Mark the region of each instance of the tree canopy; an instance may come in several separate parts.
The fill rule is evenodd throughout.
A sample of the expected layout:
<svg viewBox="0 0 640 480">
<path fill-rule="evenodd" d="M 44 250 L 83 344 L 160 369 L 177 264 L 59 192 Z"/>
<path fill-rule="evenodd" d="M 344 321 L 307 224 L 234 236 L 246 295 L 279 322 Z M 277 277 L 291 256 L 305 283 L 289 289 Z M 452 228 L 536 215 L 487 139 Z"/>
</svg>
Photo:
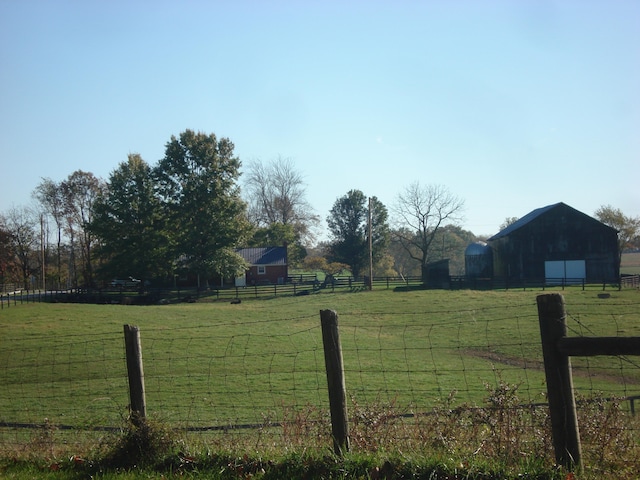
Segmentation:
<svg viewBox="0 0 640 480">
<path fill-rule="evenodd" d="M 241 199 L 238 185 L 240 161 L 234 154 L 234 144 L 227 138 L 217 139 L 214 134 L 197 133 L 187 129 L 178 137 L 172 136 L 166 146 L 165 153 L 155 170 L 160 195 L 165 207 L 170 228 L 174 257 L 180 259 L 188 269 L 194 271 L 198 276 L 206 279 L 208 275 L 243 271 L 245 265 L 241 257 L 234 252 L 235 248 L 243 243 L 249 236 L 251 228 L 246 216 L 246 205 Z"/>
<path fill-rule="evenodd" d="M 623 252 L 627 249 L 632 247 L 640 234 L 640 217 L 632 217 L 624 215 L 622 211 L 609 205 L 602 205 L 595 213 L 595 217 L 600 221 L 618 231 L 618 241 L 619 267 Z"/>
<path fill-rule="evenodd" d="M 332 239 L 329 243 L 329 253 L 330 261 L 349 265 L 353 276 L 358 277 L 369 263 L 369 207 L 366 196 L 359 190 L 350 190 L 346 195 L 336 200 L 327 218 L 327 222 Z M 372 259 L 375 263 L 384 255 L 389 242 L 388 212 L 385 206 L 375 197 L 371 197 L 370 201 L 371 215 L 371 233 Z"/>
<path fill-rule="evenodd" d="M 102 259 L 99 269 L 102 278 L 115 278 L 126 275 L 142 279 L 149 279 L 159 275 L 169 273 L 171 264 L 168 254 L 170 244 L 161 202 L 157 194 L 151 167 L 137 154 L 129 154 L 127 162 L 123 162 L 110 175 L 105 193 L 99 197 L 94 206 L 94 216 L 89 228 L 100 241 L 94 253 Z"/>
</svg>

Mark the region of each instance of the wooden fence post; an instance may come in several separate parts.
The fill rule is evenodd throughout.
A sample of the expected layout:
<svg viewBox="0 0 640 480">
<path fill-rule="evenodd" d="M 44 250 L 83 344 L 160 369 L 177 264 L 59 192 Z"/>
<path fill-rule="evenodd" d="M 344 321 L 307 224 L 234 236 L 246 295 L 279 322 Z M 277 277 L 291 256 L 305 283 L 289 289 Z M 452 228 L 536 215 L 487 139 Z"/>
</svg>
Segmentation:
<svg viewBox="0 0 640 480">
<path fill-rule="evenodd" d="M 130 408 L 133 423 L 137 425 L 145 420 L 146 414 L 146 406 L 143 365 L 139 330 L 137 326 L 124 325 L 126 357 L 130 395 Z"/>
<path fill-rule="evenodd" d="M 338 314 L 332 310 L 321 310 L 320 312 L 325 361 L 329 397 L 333 439 L 334 443 L 334 450 L 337 456 L 349 451 L 348 424 L 346 398 L 346 391 L 343 364 L 343 360 L 338 327 Z"/>
<path fill-rule="evenodd" d="M 556 462 L 570 470 L 576 467 L 581 468 L 581 447 L 578 427 L 570 359 L 568 355 L 560 353 L 557 347 L 559 340 L 566 337 L 567 331 L 564 298 L 561 294 L 546 294 L 537 296 L 537 302 L 548 397 Z"/>
</svg>

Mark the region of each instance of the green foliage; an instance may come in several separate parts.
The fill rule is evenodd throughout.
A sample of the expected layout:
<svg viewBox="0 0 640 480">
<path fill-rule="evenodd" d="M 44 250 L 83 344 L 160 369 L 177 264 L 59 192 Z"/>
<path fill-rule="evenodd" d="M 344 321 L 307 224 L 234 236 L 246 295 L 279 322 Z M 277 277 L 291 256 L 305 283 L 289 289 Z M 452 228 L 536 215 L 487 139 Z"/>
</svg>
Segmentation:
<svg viewBox="0 0 640 480">
<path fill-rule="evenodd" d="M 135 422 L 131 421 L 127 423 L 121 434 L 114 439 L 111 444 L 103 447 L 105 451 L 96 462 L 99 468 L 108 470 L 139 468 L 157 467 L 175 452 L 177 445 L 174 432 L 165 425 L 151 419 L 143 419 Z"/>
<path fill-rule="evenodd" d="M 309 271 L 321 271 L 327 277 L 332 277 L 340 274 L 349 269 L 349 266 L 343 263 L 335 262 L 329 262 L 323 257 L 311 256 L 304 259 L 304 267 Z"/>
<path fill-rule="evenodd" d="M 211 258 L 205 263 L 207 266 L 207 271 L 215 272 L 219 274 L 224 278 L 232 278 L 237 277 L 243 274 L 249 266 L 243 257 L 230 248 L 221 248 L 214 252 Z"/>
<path fill-rule="evenodd" d="M 177 139 L 174 135 L 166 146 L 165 155 L 155 170 L 158 180 L 159 191 L 166 209 L 174 258 L 179 259 L 192 271 L 203 277 L 222 273 L 228 268 L 219 261 L 225 257 L 219 254 L 222 249 L 232 249 L 244 243 L 250 232 L 251 228 L 246 217 L 246 206 L 240 197 L 237 182 L 239 175 L 240 160 L 233 154 L 234 145 L 227 137 L 218 140 L 214 134 L 207 135 L 186 130 Z"/>
<path fill-rule="evenodd" d="M 299 266 L 307 254 L 306 250 L 301 243 L 299 235 L 293 225 L 279 222 L 275 222 L 266 226 L 256 228 L 252 237 L 248 244 L 249 247 L 287 246 L 287 258 L 289 267 L 294 267 Z"/>
<path fill-rule="evenodd" d="M 156 193 L 156 186 L 151 171 L 151 167 L 137 154 L 129 154 L 128 161 L 120 164 L 118 168 L 111 173 L 106 192 L 98 198 L 94 207 L 94 216 L 89 228 L 99 240 L 99 245 L 94 252 L 101 260 L 98 272 L 104 280 L 129 276 L 144 280 L 170 272 L 169 241 L 166 223 L 161 202 Z"/>
<path fill-rule="evenodd" d="M 467 231 L 456 225 L 447 225 L 439 229 L 438 234 L 434 237 L 434 241 L 431 248 L 430 261 L 437 261 L 445 259 L 449 260 L 450 275 L 465 275 L 465 264 L 464 253 L 467 246 L 478 239 L 472 232 Z"/>
<path fill-rule="evenodd" d="M 621 267 L 623 253 L 627 250 L 640 247 L 640 217 L 632 217 L 624 215 L 622 211 L 609 205 L 599 207 L 594 216 L 600 221 L 618 231 L 618 266 Z"/>
<path fill-rule="evenodd" d="M 348 264 L 354 277 L 359 277 L 365 269 L 369 262 L 369 233 L 368 229 L 369 219 L 369 206 L 364 193 L 358 190 L 351 190 L 344 196 L 336 200 L 327 219 L 328 224 L 332 237 L 329 247 L 329 261 Z M 371 197 L 371 237 L 373 261 L 377 262 L 386 252 L 389 240 L 388 213 L 386 207 L 375 197 Z"/>
</svg>

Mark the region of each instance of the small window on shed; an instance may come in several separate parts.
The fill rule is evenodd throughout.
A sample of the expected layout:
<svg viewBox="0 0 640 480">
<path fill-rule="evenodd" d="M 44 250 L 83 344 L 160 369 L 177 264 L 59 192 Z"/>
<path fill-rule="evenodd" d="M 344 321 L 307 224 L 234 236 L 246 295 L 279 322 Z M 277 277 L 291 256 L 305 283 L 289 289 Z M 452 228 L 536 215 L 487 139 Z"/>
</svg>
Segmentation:
<svg viewBox="0 0 640 480">
<path fill-rule="evenodd" d="M 266 274 L 266 267 L 264 266 L 258 266 L 257 268 L 257 272 L 259 275 L 263 275 Z"/>
</svg>

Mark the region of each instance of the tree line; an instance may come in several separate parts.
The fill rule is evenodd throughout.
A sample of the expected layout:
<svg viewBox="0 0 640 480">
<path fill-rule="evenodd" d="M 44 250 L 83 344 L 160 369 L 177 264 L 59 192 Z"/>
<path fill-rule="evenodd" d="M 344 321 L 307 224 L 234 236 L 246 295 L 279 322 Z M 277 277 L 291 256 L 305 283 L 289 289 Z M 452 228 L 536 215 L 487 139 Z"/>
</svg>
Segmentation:
<svg viewBox="0 0 640 480">
<path fill-rule="evenodd" d="M 306 199 L 304 179 L 289 159 L 279 158 L 267 163 L 256 161 L 248 163 L 245 172 L 230 140 L 187 129 L 166 143 L 164 156 L 153 166 L 136 154 L 130 154 L 104 180 L 79 169 L 60 182 L 44 177 L 33 191 L 33 206 L 12 207 L 0 217 L 0 284 L 14 283 L 25 289 L 46 287 L 50 289 L 100 286 L 111 279 L 129 277 L 166 284 L 183 277 L 200 286 L 239 276 L 248 266 L 237 252 L 238 247 L 287 246 L 289 266 L 325 271 L 329 276 L 347 271 L 354 276 L 420 276 L 426 281 L 428 263 L 448 258 L 453 274 L 463 274 L 465 246 L 480 238 L 460 228 L 465 202 L 441 185 L 409 184 L 399 194 L 390 209 L 375 197 L 354 188 L 336 200 L 326 219 L 329 240 L 316 242 L 320 219 Z M 625 228 L 633 224 L 626 242 L 637 241 L 638 220 L 626 217 L 608 205 L 598 211 L 606 220 L 621 222 Z"/>
</svg>

